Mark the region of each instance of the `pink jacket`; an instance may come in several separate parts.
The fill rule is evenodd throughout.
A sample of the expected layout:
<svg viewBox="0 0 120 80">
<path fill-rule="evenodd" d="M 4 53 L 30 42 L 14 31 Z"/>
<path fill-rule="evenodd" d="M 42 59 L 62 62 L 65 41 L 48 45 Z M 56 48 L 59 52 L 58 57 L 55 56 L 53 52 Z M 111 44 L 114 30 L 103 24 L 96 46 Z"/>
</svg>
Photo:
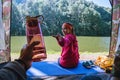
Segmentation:
<svg viewBox="0 0 120 80">
<path fill-rule="evenodd" d="M 65 34 L 65 38 L 64 36 L 60 42 L 57 38 L 57 40 L 59 44 L 62 48 L 61 56 L 59 62 L 62 67 L 69 68 L 76 67 L 78 65 L 79 59 L 78 43 L 77 42 L 76 36 L 72 34 L 67 34 L 66 36 Z"/>
</svg>

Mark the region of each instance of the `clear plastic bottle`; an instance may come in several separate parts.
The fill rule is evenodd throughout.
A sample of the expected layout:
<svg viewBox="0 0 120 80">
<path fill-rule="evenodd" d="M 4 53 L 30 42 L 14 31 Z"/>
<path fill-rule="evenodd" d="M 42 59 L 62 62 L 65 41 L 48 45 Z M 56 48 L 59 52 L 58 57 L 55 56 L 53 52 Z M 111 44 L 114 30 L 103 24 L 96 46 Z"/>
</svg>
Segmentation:
<svg viewBox="0 0 120 80">
<path fill-rule="evenodd" d="M 39 15 L 41 16 L 32 17 L 28 16 L 26 18 L 26 32 L 27 40 L 28 44 L 30 44 L 34 41 L 40 41 L 40 44 L 36 45 L 33 50 L 34 53 L 32 53 L 37 55 L 34 55 L 33 57 L 33 61 L 41 61 L 42 58 L 42 60 L 47 58 L 46 52 L 46 48 L 45 50 L 42 54 L 41 51 L 38 55 L 38 53 L 36 54 L 34 51 L 38 50 L 38 52 L 41 47 L 44 48 L 45 48 L 44 38 L 43 37 L 41 27 L 41 23 L 43 19 L 42 20 L 43 16 Z"/>
</svg>

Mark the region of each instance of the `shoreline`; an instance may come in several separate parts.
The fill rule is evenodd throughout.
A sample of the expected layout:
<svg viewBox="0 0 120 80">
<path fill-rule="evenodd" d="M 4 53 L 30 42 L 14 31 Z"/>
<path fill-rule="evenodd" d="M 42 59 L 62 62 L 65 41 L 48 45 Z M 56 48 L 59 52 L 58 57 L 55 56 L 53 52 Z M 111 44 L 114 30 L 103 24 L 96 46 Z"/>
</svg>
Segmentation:
<svg viewBox="0 0 120 80">
<path fill-rule="evenodd" d="M 104 55 L 108 55 L 110 53 L 106 52 L 101 52 L 95 53 L 91 53 L 83 52 L 85 53 L 80 53 L 80 60 L 93 60 L 97 59 L 97 57 L 101 55 L 101 56 Z M 58 61 L 58 59 L 60 56 L 60 54 L 47 54 L 47 59 L 46 57 L 45 61 Z M 11 53 L 11 61 L 13 61 L 13 60 L 18 58 L 19 56 L 19 54 L 17 54 L 13 53 L 12 55 Z"/>
</svg>

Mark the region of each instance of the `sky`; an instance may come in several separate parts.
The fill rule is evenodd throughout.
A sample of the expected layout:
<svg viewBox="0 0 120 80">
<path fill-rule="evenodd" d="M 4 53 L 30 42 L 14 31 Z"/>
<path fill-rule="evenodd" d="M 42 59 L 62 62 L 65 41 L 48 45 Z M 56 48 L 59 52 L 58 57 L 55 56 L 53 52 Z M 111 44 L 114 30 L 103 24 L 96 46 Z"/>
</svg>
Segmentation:
<svg viewBox="0 0 120 80">
<path fill-rule="evenodd" d="M 110 4 L 109 0 L 85 0 L 88 1 L 92 1 L 96 4 L 100 6 L 108 7 L 111 8 L 111 4 Z"/>
<path fill-rule="evenodd" d="M 96 4 L 100 6 L 108 7 L 111 8 L 111 4 L 110 4 L 109 0 L 85 0 L 88 1 L 92 1 Z M 27 0 L 15 0 L 19 3 L 22 3 L 26 1 Z"/>
</svg>

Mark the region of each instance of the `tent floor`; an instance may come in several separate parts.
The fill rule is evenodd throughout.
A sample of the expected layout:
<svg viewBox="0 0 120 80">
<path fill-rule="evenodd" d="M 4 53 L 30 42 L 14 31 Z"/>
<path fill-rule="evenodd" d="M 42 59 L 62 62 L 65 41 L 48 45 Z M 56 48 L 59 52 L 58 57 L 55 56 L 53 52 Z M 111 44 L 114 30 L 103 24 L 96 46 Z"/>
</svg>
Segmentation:
<svg viewBox="0 0 120 80">
<path fill-rule="evenodd" d="M 70 75 L 56 76 L 49 76 L 37 77 L 33 77 L 26 79 L 29 80 L 79 80 L 84 76 L 86 75 L 81 75 L 77 74 L 79 75 Z M 100 73 L 95 75 L 99 76 L 102 80 L 109 80 L 110 76 L 110 74 L 106 73 Z"/>
</svg>

